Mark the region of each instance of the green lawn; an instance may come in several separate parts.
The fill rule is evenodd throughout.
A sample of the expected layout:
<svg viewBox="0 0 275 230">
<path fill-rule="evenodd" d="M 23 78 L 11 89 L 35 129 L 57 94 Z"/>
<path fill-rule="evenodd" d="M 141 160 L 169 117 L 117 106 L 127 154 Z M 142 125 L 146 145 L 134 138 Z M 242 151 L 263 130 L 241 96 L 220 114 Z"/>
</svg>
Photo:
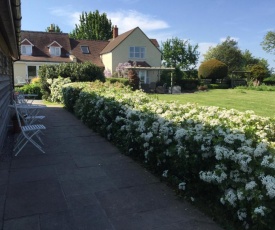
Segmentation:
<svg viewBox="0 0 275 230">
<path fill-rule="evenodd" d="M 268 117 L 275 117 L 275 91 L 260 91 L 237 89 L 217 89 L 203 92 L 188 93 L 178 94 L 170 95 L 172 94 L 158 94 L 157 96 L 160 100 L 173 101 L 177 101 L 182 104 L 190 102 L 192 103 L 196 103 L 200 105 L 212 106 L 216 106 L 229 109 L 235 109 L 241 111 L 252 110 L 258 115 Z"/>
</svg>

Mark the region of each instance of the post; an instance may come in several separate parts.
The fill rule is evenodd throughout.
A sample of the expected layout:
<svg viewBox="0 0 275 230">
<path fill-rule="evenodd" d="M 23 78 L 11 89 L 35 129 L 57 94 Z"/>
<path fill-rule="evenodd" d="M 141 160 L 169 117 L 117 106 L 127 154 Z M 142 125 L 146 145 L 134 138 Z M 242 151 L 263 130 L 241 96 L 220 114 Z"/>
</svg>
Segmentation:
<svg viewBox="0 0 275 230">
<path fill-rule="evenodd" d="M 171 95 L 173 92 L 172 93 L 173 88 L 173 72 L 171 70 Z"/>
</svg>

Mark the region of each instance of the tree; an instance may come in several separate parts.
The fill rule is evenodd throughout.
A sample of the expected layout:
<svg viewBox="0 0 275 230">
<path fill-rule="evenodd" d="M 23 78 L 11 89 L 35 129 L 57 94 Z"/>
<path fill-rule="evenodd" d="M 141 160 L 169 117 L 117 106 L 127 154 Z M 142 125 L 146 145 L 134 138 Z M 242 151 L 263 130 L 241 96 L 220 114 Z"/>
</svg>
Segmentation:
<svg viewBox="0 0 275 230">
<path fill-rule="evenodd" d="M 76 39 L 83 39 L 102 40 L 107 40 L 111 38 L 112 36 L 112 25 L 111 20 L 108 20 L 106 13 L 100 14 L 98 10 L 94 11 L 96 12 L 83 12 L 80 16 L 80 20 L 78 26 L 76 23 L 75 28 L 70 34 L 70 37 Z"/>
<path fill-rule="evenodd" d="M 189 70 L 193 68 L 194 68 L 198 61 L 199 56 L 199 52 L 197 51 L 198 47 L 198 45 L 192 46 L 186 39 L 185 41 L 180 39 L 176 37 L 176 38 L 169 39 L 163 43 L 162 44 L 162 54 L 163 64 L 167 67 L 173 67 L 182 70 Z"/>
<path fill-rule="evenodd" d="M 262 82 L 264 78 L 266 78 L 269 74 L 268 70 L 262 65 L 260 64 L 255 64 L 248 66 L 248 69 L 251 73 L 252 80 L 254 85 L 257 86 Z"/>
<path fill-rule="evenodd" d="M 216 59 L 211 59 L 202 63 L 199 68 L 198 73 L 199 78 L 210 79 L 212 79 L 212 83 L 215 83 L 216 79 L 222 79 L 227 77 L 228 72 L 228 68 L 226 64 Z"/>
<path fill-rule="evenodd" d="M 238 42 L 228 36 L 225 41 L 224 41 L 220 44 L 219 44 L 215 47 L 210 47 L 208 51 L 204 55 L 204 61 L 209 60 L 214 58 L 224 63 L 228 66 L 228 72 L 230 73 L 235 70 L 239 70 L 242 69 L 243 65 L 243 61 L 242 54 L 241 50 L 238 47 Z"/>
<path fill-rule="evenodd" d="M 55 32 L 62 33 L 62 32 L 59 26 L 54 24 L 52 24 L 48 27 L 47 27 L 45 31 L 48 32 Z"/>
<path fill-rule="evenodd" d="M 139 82 L 140 80 L 135 70 L 131 69 L 128 72 L 129 84 L 132 88 L 132 90 L 138 90 L 139 88 Z"/>
<path fill-rule="evenodd" d="M 264 37 L 264 39 L 262 43 L 261 44 L 262 47 L 266 52 L 275 54 L 275 31 L 269 31 Z"/>
</svg>

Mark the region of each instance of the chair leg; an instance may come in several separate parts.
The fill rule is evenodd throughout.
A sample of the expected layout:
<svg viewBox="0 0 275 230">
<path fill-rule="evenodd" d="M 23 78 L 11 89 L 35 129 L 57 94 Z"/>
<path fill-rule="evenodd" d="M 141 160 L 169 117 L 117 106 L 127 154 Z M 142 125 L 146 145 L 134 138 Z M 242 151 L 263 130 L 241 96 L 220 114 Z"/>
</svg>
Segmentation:
<svg viewBox="0 0 275 230">
<path fill-rule="evenodd" d="M 30 142 L 43 153 L 45 153 L 45 152 L 39 144 L 35 142 L 32 138 L 39 133 L 40 130 L 37 130 L 37 131 L 33 133 L 33 134 L 29 136 L 25 135 L 24 136 L 18 144 L 16 144 L 16 148 L 15 146 L 14 151 L 15 151 L 17 147 L 21 146 L 15 154 L 15 156 L 17 156 L 25 146 L 28 142 Z M 25 143 L 24 141 L 25 139 Z"/>
</svg>

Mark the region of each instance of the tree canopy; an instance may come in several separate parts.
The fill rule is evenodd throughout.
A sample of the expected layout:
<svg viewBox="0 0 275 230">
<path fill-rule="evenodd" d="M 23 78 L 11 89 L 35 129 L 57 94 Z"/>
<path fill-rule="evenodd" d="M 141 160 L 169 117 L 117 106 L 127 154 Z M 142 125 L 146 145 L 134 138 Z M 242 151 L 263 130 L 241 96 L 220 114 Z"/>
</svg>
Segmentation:
<svg viewBox="0 0 275 230">
<path fill-rule="evenodd" d="M 269 31 L 264 37 L 264 39 L 261 44 L 263 49 L 266 51 L 266 52 L 275 54 L 275 31 Z"/>
<path fill-rule="evenodd" d="M 96 12 L 84 12 L 80 15 L 79 24 L 75 24 L 75 28 L 70 34 L 70 38 L 81 39 L 102 40 L 107 40 L 111 38 L 112 36 L 112 25 L 111 20 L 108 19 L 106 13 L 100 14 L 98 10 L 94 11 Z"/>
<path fill-rule="evenodd" d="M 62 32 L 59 26 L 54 24 L 52 24 L 48 27 L 47 27 L 45 31 L 48 32 L 55 32 L 62 33 Z"/>
<path fill-rule="evenodd" d="M 238 70 L 242 69 L 243 65 L 243 61 L 242 54 L 241 50 L 238 47 L 238 42 L 228 36 L 225 41 L 219 44 L 215 47 L 210 47 L 208 51 L 204 54 L 204 59 L 206 60 L 204 61 L 209 60 L 214 58 L 224 63 L 228 66 L 228 70 L 230 74 L 233 70 Z"/>
<path fill-rule="evenodd" d="M 199 55 L 198 49 L 198 45 L 196 45 L 192 46 L 189 42 L 188 40 L 182 40 L 176 37 L 176 38 L 169 39 L 163 43 L 162 44 L 162 54 L 163 64 L 167 67 L 172 67 L 177 68 L 181 70 L 188 70 L 194 68 L 198 61 Z"/>
</svg>

